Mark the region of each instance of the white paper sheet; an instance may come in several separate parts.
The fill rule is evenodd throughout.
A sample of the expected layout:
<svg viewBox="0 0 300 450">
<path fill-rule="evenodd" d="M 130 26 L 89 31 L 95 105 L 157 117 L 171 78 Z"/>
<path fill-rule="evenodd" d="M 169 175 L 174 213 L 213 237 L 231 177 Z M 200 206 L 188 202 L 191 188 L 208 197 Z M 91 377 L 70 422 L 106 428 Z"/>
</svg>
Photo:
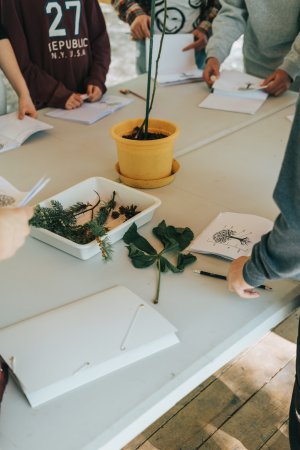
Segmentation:
<svg viewBox="0 0 300 450">
<path fill-rule="evenodd" d="M 28 192 L 24 192 L 20 191 L 14 186 L 4 178 L 0 176 L 0 195 L 9 197 L 9 204 L 5 205 L 0 204 L 0 208 L 3 206 L 7 206 L 14 207 L 23 206 L 29 203 L 32 199 L 36 195 L 47 185 L 50 179 L 45 176 L 40 179 Z"/>
<path fill-rule="evenodd" d="M 158 68 L 158 76 L 157 80 L 159 84 L 163 84 L 167 85 L 174 84 L 181 84 L 189 82 L 198 81 L 202 80 L 203 71 L 198 69 L 195 62 L 194 50 L 183 52 L 182 49 L 193 42 L 193 36 L 190 32 L 189 34 L 168 34 L 164 36 L 162 50 Z M 156 61 L 159 49 L 161 35 L 154 35 L 153 42 L 153 49 L 152 78 L 155 74 Z M 146 55 L 149 54 L 149 38 L 146 42 Z M 148 65 L 148 55 L 146 59 Z"/>
<path fill-rule="evenodd" d="M 212 92 L 199 105 L 199 107 L 204 108 L 251 114 L 255 114 L 268 97 L 267 93 L 260 89 L 254 89 L 244 90 L 240 88 L 250 83 L 259 85 L 262 80 L 256 77 L 237 71 L 227 71 L 222 71 L 219 79 L 214 83 Z"/>
<path fill-rule="evenodd" d="M 262 235 L 270 231 L 273 227 L 273 221 L 256 215 L 235 213 L 229 212 L 225 212 L 219 214 L 201 233 L 191 244 L 189 248 L 191 252 L 210 254 L 223 257 L 227 259 L 235 259 L 241 256 L 249 256 L 255 243 L 259 241 Z"/>
<path fill-rule="evenodd" d="M 33 407 L 118 369 L 164 349 L 179 342 L 175 333 L 176 329 L 155 309 L 125 287 L 118 286 L 7 327 L 0 330 L 0 354 L 13 371 L 30 403 Z"/>
<path fill-rule="evenodd" d="M 94 103 L 84 102 L 81 107 L 71 110 L 59 109 L 55 109 L 45 114 L 50 117 L 73 121 L 80 122 L 86 124 L 92 124 L 101 119 L 113 113 L 123 107 L 133 102 L 133 99 L 126 99 L 122 97 L 111 95 L 104 95 L 100 101 Z"/>
<path fill-rule="evenodd" d="M 16 111 L 12 113 L 0 116 L 0 152 L 4 152 L 10 150 L 20 147 L 24 142 L 24 141 L 32 135 L 40 131 L 51 129 L 54 127 L 39 120 L 26 116 L 21 120 L 18 119 Z"/>
</svg>

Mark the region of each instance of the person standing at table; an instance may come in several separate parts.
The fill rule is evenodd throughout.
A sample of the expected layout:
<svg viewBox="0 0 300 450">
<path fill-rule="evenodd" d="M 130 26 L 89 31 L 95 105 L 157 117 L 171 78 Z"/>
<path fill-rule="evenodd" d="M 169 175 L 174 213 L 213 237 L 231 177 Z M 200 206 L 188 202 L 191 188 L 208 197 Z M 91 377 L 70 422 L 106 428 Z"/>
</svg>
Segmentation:
<svg viewBox="0 0 300 450">
<path fill-rule="evenodd" d="M 293 83 L 300 72 L 300 0 L 291 0 L 287 3 L 281 0 L 276 0 L 269 2 L 253 0 L 223 0 L 221 10 L 213 24 L 213 34 L 206 48 L 207 60 L 204 70 L 204 79 L 210 87 L 213 83 L 214 78 L 219 76 L 220 65 L 229 54 L 233 43 L 244 34 L 243 52 L 245 71 L 249 74 L 264 78 L 265 92 L 277 96 L 288 90 L 293 82 L 292 89 L 298 91 L 300 83 Z"/>
<path fill-rule="evenodd" d="M 219 0 L 168 0 L 167 5 L 167 13 L 166 34 L 188 33 L 192 33 L 194 37 L 194 42 L 182 50 L 186 51 L 191 50 L 195 51 L 195 58 L 198 68 L 202 69 L 206 58 L 205 48 L 211 35 L 211 30 L 212 22 L 221 6 Z M 120 19 L 129 24 L 132 38 L 137 41 L 137 70 L 139 74 L 146 72 L 145 39 L 150 37 L 150 20 L 151 0 L 112 0 L 112 4 L 117 12 Z M 163 0 L 156 0 L 155 27 L 155 33 L 161 33 L 163 26 L 164 4 Z"/>
<path fill-rule="evenodd" d="M 18 95 L 19 101 L 19 111 L 18 115 L 20 119 L 24 118 L 25 114 L 35 118 L 37 115 L 37 113 L 30 96 L 27 85 L 21 73 L 14 53 L 11 45 L 7 37 L 7 34 L 2 25 L 0 23 L 0 67 Z"/>
<path fill-rule="evenodd" d="M 23 75 L 27 83 L 33 101 L 37 109 L 48 106 L 71 109 L 81 106 L 83 102 L 82 94 L 87 94 L 89 102 L 95 102 L 101 98 L 106 89 L 105 82 L 110 62 L 110 46 L 103 15 L 97 0 L 49 0 L 45 1 L 29 0 L 0 0 L 0 19 L 7 31 Z"/>
<path fill-rule="evenodd" d="M 296 112 L 284 159 L 274 193 L 274 199 L 280 209 L 280 213 L 277 218 L 271 231 L 262 237 L 260 242 L 254 246 L 250 258 L 240 257 L 231 263 L 228 275 L 228 284 L 229 290 L 236 293 L 242 298 L 252 299 L 260 296 L 254 287 L 263 284 L 264 280 L 291 278 L 300 280 L 300 126 L 300 102 L 298 101 Z M 289 426 L 291 450 L 300 450 L 300 321 L 297 347 L 296 376 L 290 410 Z"/>
</svg>

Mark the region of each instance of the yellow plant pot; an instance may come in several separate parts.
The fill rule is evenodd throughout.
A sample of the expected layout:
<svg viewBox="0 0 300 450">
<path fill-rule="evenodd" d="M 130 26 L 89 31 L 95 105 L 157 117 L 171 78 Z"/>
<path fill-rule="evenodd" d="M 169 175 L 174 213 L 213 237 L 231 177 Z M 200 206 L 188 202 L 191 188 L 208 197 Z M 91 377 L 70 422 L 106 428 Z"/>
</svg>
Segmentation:
<svg viewBox="0 0 300 450">
<path fill-rule="evenodd" d="M 111 130 L 111 133 L 117 145 L 118 159 L 120 173 L 129 179 L 142 180 L 155 180 L 164 178 L 170 176 L 172 171 L 174 140 L 178 135 L 179 131 L 178 127 L 174 124 L 170 122 L 158 119 L 149 118 L 149 132 L 154 133 L 161 133 L 166 135 L 167 137 L 161 139 L 151 140 L 135 140 L 124 138 L 123 135 L 129 135 L 133 132 L 134 128 L 142 124 L 143 119 L 129 119 L 113 126 Z"/>
</svg>

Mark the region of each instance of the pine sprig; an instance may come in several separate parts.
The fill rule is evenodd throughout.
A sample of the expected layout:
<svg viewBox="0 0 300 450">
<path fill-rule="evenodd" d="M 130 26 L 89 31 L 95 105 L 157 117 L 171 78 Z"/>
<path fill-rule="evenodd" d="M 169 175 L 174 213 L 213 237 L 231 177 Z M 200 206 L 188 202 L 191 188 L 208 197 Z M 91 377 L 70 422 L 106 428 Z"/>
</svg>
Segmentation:
<svg viewBox="0 0 300 450">
<path fill-rule="evenodd" d="M 35 209 L 34 215 L 30 221 L 31 226 L 46 229 L 65 238 L 82 245 L 89 243 L 94 240 L 98 242 L 102 256 L 106 260 L 111 259 L 112 253 L 112 247 L 106 235 L 107 231 L 106 222 L 116 206 L 116 191 L 113 192 L 111 198 L 107 201 L 102 200 L 99 194 L 95 191 L 98 198 L 94 205 L 89 202 L 78 202 L 65 209 L 59 201 L 51 199 L 49 207 L 42 207 L 38 205 Z M 77 219 L 79 215 L 90 213 L 90 220 L 81 225 L 77 224 Z M 129 206 L 120 206 L 120 208 L 130 209 L 134 208 L 135 214 L 139 213 L 134 205 Z M 125 220 L 127 220 L 127 216 L 124 214 Z"/>
</svg>

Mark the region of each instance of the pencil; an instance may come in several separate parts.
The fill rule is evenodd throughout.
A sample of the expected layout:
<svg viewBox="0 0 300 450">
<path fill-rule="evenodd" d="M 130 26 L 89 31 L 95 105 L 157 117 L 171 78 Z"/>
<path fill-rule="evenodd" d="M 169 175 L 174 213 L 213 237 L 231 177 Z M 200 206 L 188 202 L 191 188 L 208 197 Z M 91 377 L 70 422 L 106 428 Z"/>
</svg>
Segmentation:
<svg viewBox="0 0 300 450">
<path fill-rule="evenodd" d="M 205 271 L 199 270 L 193 270 L 193 272 L 198 274 L 214 278 L 225 280 L 227 280 L 227 278 L 225 275 L 217 274 Z M 256 288 L 267 290 L 267 291 L 271 291 L 273 289 L 269 286 L 264 285 L 260 285 Z"/>
</svg>

